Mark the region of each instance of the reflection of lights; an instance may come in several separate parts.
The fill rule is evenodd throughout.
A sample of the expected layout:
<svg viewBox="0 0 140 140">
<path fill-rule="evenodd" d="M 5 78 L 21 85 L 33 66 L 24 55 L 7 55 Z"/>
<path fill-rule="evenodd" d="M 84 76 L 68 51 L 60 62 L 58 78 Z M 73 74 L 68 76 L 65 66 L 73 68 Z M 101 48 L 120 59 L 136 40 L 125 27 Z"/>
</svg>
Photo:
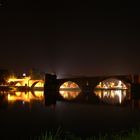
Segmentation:
<svg viewBox="0 0 140 140">
<path fill-rule="evenodd" d="M 61 84 L 60 91 L 59 92 L 61 96 L 65 99 L 72 100 L 70 99 L 75 99 L 80 93 L 81 91 L 78 85 L 75 83 L 71 81 L 67 81 L 69 82 L 65 82 L 62 86 Z"/>
<path fill-rule="evenodd" d="M 44 96 L 43 92 L 41 91 L 37 91 L 34 93 L 36 97 L 41 98 L 45 97 Z"/>
<path fill-rule="evenodd" d="M 8 101 L 15 101 L 15 98 L 9 94 L 8 95 Z"/>
<path fill-rule="evenodd" d="M 95 90 L 95 94 L 102 100 L 109 103 L 117 103 L 121 104 L 124 99 L 126 98 L 127 94 L 126 95 L 127 91 L 128 90 Z"/>
<path fill-rule="evenodd" d="M 10 102 L 21 101 L 25 102 L 29 102 L 33 100 L 43 100 L 44 99 L 43 90 L 41 93 L 41 91 L 37 93 L 35 91 L 34 95 L 35 93 L 35 97 L 31 92 L 26 93 L 24 92 L 15 92 L 15 94 L 8 94 L 8 101 Z"/>
<path fill-rule="evenodd" d="M 15 92 L 16 96 L 21 96 L 21 92 Z"/>
<path fill-rule="evenodd" d="M 80 91 L 60 91 L 61 96 L 65 99 L 69 100 L 74 99 L 80 94 Z"/>
</svg>

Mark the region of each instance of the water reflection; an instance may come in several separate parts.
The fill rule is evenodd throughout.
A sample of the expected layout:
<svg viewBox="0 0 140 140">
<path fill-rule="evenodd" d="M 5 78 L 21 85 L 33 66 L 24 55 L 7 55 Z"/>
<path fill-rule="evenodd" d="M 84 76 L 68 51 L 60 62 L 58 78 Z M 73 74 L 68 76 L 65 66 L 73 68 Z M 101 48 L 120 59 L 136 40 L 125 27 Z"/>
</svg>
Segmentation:
<svg viewBox="0 0 140 140">
<path fill-rule="evenodd" d="M 77 98 L 78 95 L 80 94 L 81 90 L 78 85 L 74 82 L 70 81 L 68 81 L 64 83 L 60 86 L 60 88 L 59 92 L 61 96 L 65 99 L 70 100 Z"/>
<path fill-rule="evenodd" d="M 69 90 L 60 90 L 60 92 L 61 96 L 65 99 L 70 100 L 77 98 L 77 97 L 80 93 L 82 91 L 78 90 L 77 91 Z"/>
<path fill-rule="evenodd" d="M 128 96 L 128 91 L 126 90 L 95 90 L 94 93 L 95 91 L 95 95 L 97 95 L 103 102 L 111 104 L 121 104 Z"/>
<path fill-rule="evenodd" d="M 5 96 L 5 92 L 0 92 L 0 108 L 7 108 L 8 107 L 8 103 L 7 96 Z"/>
<path fill-rule="evenodd" d="M 51 91 L 49 92 L 44 93 L 45 105 L 46 106 L 52 106 L 54 108 L 56 104 L 57 98 L 57 94 L 59 93 Z"/>
<path fill-rule="evenodd" d="M 29 103 L 32 101 L 43 101 L 44 99 L 44 95 L 43 91 L 31 91 L 33 92 L 29 91 L 31 92 L 0 92 L 0 101 L 1 103 L 5 101 L 6 102 L 10 103 L 14 103 L 20 101 L 24 103 L 28 102 Z"/>
</svg>

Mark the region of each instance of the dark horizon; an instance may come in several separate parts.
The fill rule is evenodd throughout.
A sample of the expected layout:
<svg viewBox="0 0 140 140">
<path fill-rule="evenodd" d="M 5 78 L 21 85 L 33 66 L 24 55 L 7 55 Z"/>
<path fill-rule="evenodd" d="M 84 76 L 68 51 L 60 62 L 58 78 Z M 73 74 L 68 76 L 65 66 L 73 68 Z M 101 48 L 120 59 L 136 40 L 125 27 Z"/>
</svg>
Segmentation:
<svg viewBox="0 0 140 140">
<path fill-rule="evenodd" d="M 54 72 L 61 77 L 65 75 L 82 75 L 86 76 L 111 75 L 118 75 L 135 74 L 140 73 L 140 47 L 139 49 L 140 41 L 140 36 L 139 17 L 140 11 L 137 3 L 128 2 L 124 4 L 120 1 L 108 2 L 92 2 L 88 1 L 84 2 L 80 1 L 72 1 L 68 2 L 64 1 L 54 2 L 47 2 L 43 0 L 39 1 L 30 1 L 24 0 L 20 1 L 14 0 L 12 2 L 3 0 L 0 5 L 0 16 L 1 20 L 0 25 L 0 69 L 11 69 L 19 73 L 25 72 L 32 68 L 36 68 L 43 72 L 50 73 Z"/>
</svg>

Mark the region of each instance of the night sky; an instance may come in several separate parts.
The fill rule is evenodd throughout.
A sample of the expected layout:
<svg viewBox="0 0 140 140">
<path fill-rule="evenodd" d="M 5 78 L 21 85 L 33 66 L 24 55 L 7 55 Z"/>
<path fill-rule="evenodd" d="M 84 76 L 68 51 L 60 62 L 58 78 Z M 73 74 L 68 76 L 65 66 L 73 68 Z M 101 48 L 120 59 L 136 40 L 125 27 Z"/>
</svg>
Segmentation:
<svg viewBox="0 0 140 140">
<path fill-rule="evenodd" d="M 32 1 L 26 0 L 2 0 L 0 6 L 0 69 L 13 69 L 14 71 L 21 72 L 27 71 L 33 67 L 45 72 L 55 72 L 59 77 L 72 76 L 77 76 L 81 75 L 86 76 L 108 75 L 129 74 L 140 73 L 140 18 L 139 3 L 123 3 L 118 0 L 112 2 L 106 1 L 84 1 L 76 0 L 52 1 L 42 0 L 38 1 L 36 0 Z"/>
</svg>

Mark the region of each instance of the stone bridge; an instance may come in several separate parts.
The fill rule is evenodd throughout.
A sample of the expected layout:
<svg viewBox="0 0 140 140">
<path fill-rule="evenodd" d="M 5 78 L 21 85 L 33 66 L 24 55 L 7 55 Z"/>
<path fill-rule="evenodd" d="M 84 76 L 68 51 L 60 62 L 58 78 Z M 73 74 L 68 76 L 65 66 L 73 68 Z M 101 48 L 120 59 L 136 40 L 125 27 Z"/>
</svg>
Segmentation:
<svg viewBox="0 0 140 140">
<path fill-rule="evenodd" d="M 106 76 L 90 77 L 79 77 L 71 78 L 57 79 L 57 76 L 56 75 L 46 74 L 45 77 L 45 91 L 46 89 L 50 90 L 54 90 L 53 89 L 57 91 L 58 91 L 61 85 L 66 82 L 71 81 L 77 84 L 80 88 L 80 89 L 84 91 L 87 85 L 90 86 L 91 89 L 93 89 L 101 82 L 108 79 L 114 79 L 119 80 L 125 84 L 128 88 L 130 88 L 132 84 L 136 83 L 140 83 L 140 76 L 138 75 L 118 75 Z"/>
<path fill-rule="evenodd" d="M 80 88 L 80 89 L 84 90 L 85 86 L 87 86 L 87 85 L 91 87 L 91 89 L 93 89 L 101 82 L 108 79 L 116 79 L 122 81 L 125 85 L 129 87 L 133 81 L 133 77 L 129 75 L 123 75 L 119 76 L 117 75 L 113 75 L 115 76 L 110 76 L 94 77 L 87 77 L 71 78 L 61 79 L 57 79 L 58 83 L 58 87 L 59 87 L 64 83 L 70 81 L 71 81 L 77 84 Z"/>
<path fill-rule="evenodd" d="M 131 99 L 140 99 L 140 75 L 117 75 L 107 76 L 89 77 L 79 77 L 71 78 L 57 79 L 57 77 L 56 75 L 46 74 L 45 77 L 44 90 L 44 94 L 47 95 L 48 99 L 50 99 L 50 101 L 52 101 L 56 100 L 59 96 L 60 91 L 60 87 L 61 87 L 61 91 L 68 91 L 72 90 L 75 91 L 77 90 L 77 86 L 76 88 L 71 88 L 71 85 L 69 88 L 69 84 L 67 87 L 64 83 L 72 83 L 72 86 L 74 82 L 75 83 L 74 85 L 78 85 L 81 91 L 82 92 L 87 96 L 91 95 L 89 93 L 93 92 L 94 89 L 106 89 L 110 90 L 112 89 L 117 90 L 115 89 L 127 90 L 131 95 Z M 110 81 L 112 80 L 111 84 L 115 82 L 113 81 L 116 81 L 114 86 L 109 86 L 111 85 L 107 83 L 108 86 L 104 87 L 105 86 L 99 86 L 101 82 L 101 85 L 105 83 L 107 82 L 105 81 Z M 119 84 L 118 83 L 122 83 L 120 85 L 124 85 L 122 86 L 118 86 Z M 60 86 L 65 85 L 62 87 Z M 116 83 L 117 82 L 117 85 Z"/>
<path fill-rule="evenodd" d="M 28 77 L 24 77 L 26 78 L 16 79 L 18 78 L 9 79 L 8 83 L 10 84 L 8 85 L 19 86 L 27 86 L 33 88 L 37 86 L 38 87 L 44 87 L 44 80 L 33 80 Z"/>
</svg>

